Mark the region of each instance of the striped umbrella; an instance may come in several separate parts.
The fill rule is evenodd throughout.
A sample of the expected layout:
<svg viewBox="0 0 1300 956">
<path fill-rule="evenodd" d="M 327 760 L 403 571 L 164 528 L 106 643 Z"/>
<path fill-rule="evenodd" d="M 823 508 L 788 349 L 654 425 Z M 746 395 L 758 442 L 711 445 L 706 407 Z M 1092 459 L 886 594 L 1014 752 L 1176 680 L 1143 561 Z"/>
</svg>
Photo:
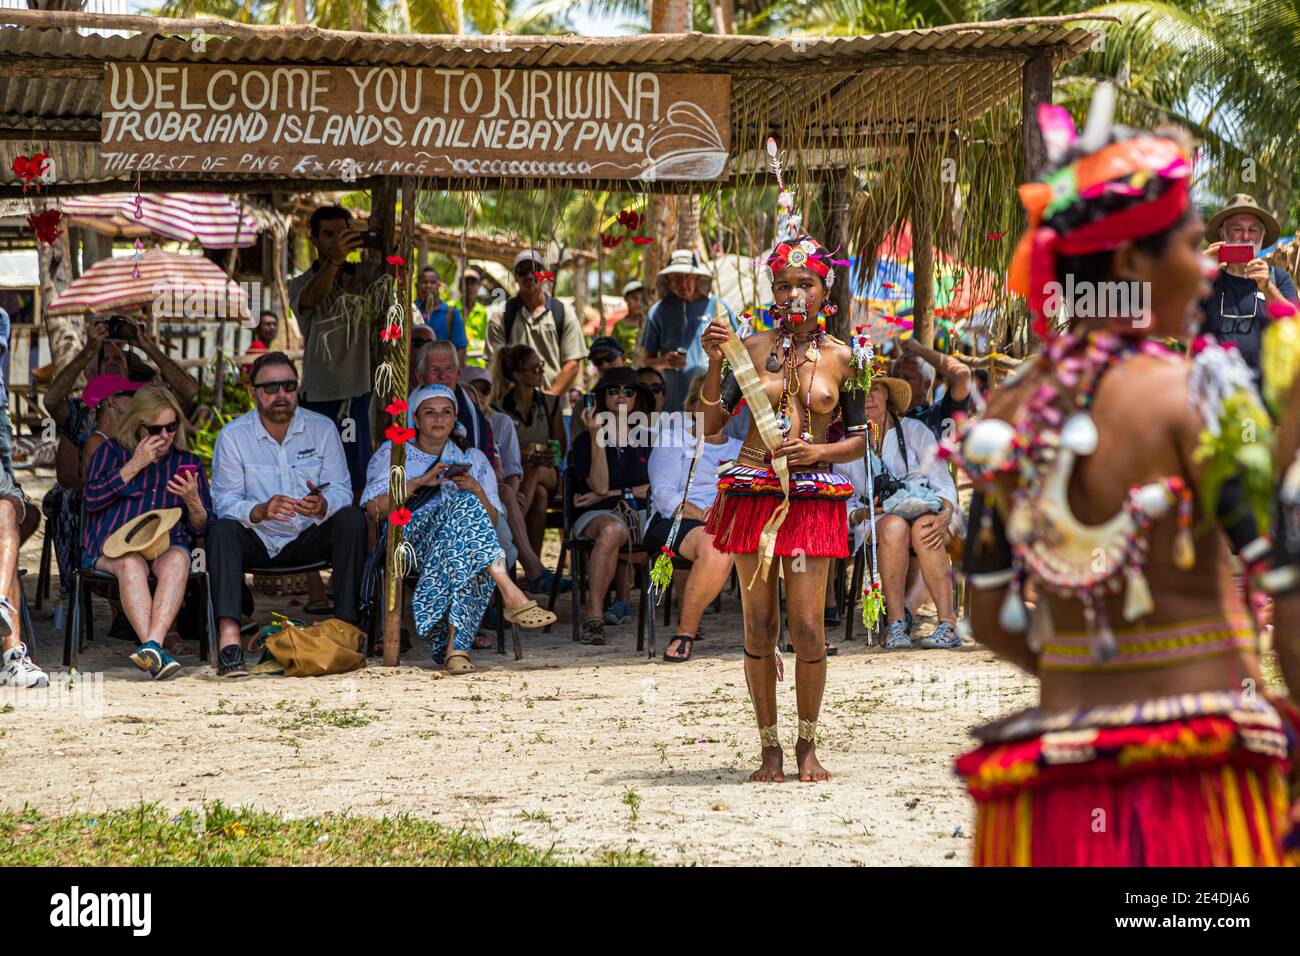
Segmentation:
<svg viewBox="0 0 1300 956">
<path fill-rule="evenodd" d="M 202 255 L 188 255 L 152 249 L 145 252 L 138 263 L 131 257 L 118 257 L 99 260 L 55 298 L 48 308 L 51 315 L 74 315 L 86 313 L 126 312 L 142 309 L 164 318 L 185 318 L 240 319 L 248 317 L 248 304 L 242 287 L 228 279 L 224 271 Z"/>
<path fill-rule="evenodd" d="M 255 243 L 259 227 L 251 214 L 228 196 L 219 194 L 162 193 L 136 196 L 120 193 L 68 198 L 60 207 L 71 224 L 113 236 L 136 237 L 155 235 L 183 242 L 197 241 L 206 248 L 250 247 Z M 138 197 L 140 216 L 136 216 Z"/>
</svg>

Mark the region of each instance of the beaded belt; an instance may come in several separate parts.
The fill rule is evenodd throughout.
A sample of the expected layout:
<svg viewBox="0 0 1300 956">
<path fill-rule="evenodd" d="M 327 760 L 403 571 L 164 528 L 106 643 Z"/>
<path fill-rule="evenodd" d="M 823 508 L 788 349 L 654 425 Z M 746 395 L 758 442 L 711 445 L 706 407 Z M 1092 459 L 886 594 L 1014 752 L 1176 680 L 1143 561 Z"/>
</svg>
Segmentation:
<svg viewBox="0 0 1300 956">
<path fill-rule="evenodd" d="M 1247 619 L 1239 617 L 1188 622 L 1166 627 L 1123 628 L 1115 630 L 1116 654 L 1109 662 L 1099 663 L 1093 659 L 1089 635 L 1082 632 L 1057 632 L 1043 639 L 1039 666 L 1045 671 L 1105 671 L 1168 666 L 1207 656 L 1256 647 L 1254 628 Z"/>
</svg>

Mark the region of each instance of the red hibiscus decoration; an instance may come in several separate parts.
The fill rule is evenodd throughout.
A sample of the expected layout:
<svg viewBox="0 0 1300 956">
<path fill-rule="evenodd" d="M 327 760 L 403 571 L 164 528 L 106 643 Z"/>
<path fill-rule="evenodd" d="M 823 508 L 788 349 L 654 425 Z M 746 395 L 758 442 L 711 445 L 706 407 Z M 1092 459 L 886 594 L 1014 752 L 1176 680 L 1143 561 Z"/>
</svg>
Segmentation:
<svg viewBox="0 0 1300 956">
<path fill-rule="evenodd" d="M 887 289 L 895 289 L 895 284 L 888 282 L 882 282 L 882 288 Z"/>
<path fill-rule="evenodd" d="M 654 242 L 653 237 L 645 236 L 632 236 L 631 240 L 634 244 L 641 245 L 646 245 Z"/>
<path fill-rule="evenodd" d="M 613 249 L 620 245 L 624 238 L 623 236 L 613 236 L 602 233 L 600 236 L 602 246 L 607 249 Z"/>
<path fill-rule="evenodd" d="M 388 404 L 384 410 L 390 415 L 396 416 L 407 413 L 410 408 L 406 400 L 397 399 Z"/>
<path fill-rule="evenodd" d="M 53 244 L 62 231 L 60 225 L 63 213 L 56 209 L 48 209 L 38 213 L 27 216 L 28 225 L 34 230 L 39 241 L 46 244 Z"/>
<path fill-rule="evenodd" d="M 397 527 L 404 527 L 409 523 L 412 517 L 412 512 L 408 509 L 403 507 L 394 510 L 389 516 L 389 523 Z"/>
<path fill-rule="evenodd" d="M 1007 234 L 1004 232 L 991 232 L 987 234 L 987 239 L 992 240 L 998 240 L 1004 237 Z"/>
<path fill-rule="evenodd" d="M 12 170 L 19 179 L 23 181 L 23 192 L 25 193 L 30 185 L 35 185 L 36 191 L 40 192 L 40 184 L 36 181 L 45 173 L 45 166 L 49 157 L 47 153 L 40 151 L 30 157 L 19 155 L 15 157 L 12 166 Z"/>
<path fill-rule="evenodd" d="M 639 229 L 643 223 L 645 218 L 643 215 L 631 210 L 622 210 L 618 215 L 618 222 L 629 231 L 635 231 Z"/>
<path fill-rule="evenodd" d="M 380 339 L 385 342 L 391 342 L 396 341 L 401 338 L 403 329 L 401 325 L 395 323 L 388 326 L 380 332 Z"/>
<path fill-rule="evenodd" d="M 416 435 L 415 430 L 405 426 L 396 424 L 388 427 L 385 431 L 385 437 L 394 444 L 404 444 L 414 439 Z"/>
<path fill-rule="evenodd" d="M 1296 314 L 1298 310 L 1294 304 L 1288 301 L 1270 303 L 1267 309 L 1271 317 L 1278 319 Z"/>
<path fill-rule="evenodd" d="M 536 274 L 538 281 L 543 282 L 550 282 L 554 280 L 555 276 L 553 272 L 543 270 L 539 270 Z"/>
<path fill-rule="evenodd" d="M 399 255 L 391 255 L 386 257 L 386 262 L 390 265 L 401 267 L 406 264 L 405 258 Z"/>
</svg>

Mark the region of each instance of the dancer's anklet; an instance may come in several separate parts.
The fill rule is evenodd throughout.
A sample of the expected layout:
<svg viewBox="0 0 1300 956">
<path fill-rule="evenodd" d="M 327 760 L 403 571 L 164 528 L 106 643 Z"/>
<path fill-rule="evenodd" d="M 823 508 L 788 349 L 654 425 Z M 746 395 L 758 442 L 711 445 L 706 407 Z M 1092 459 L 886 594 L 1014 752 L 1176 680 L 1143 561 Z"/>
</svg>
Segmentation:
<svg viewBox="0 0 1300 956">
<path fill-rule="evenodd" d="M 766 727 L 759 726 L 760 740 L 762 748 L 780 747 L 780 743 L 777 724 Z"/>
<path fill-rule="evenodd" d="M 796 661 L 807 666 L 812 666 L 827 662 L 827 656 L 825 653 L 819 658 L 812 661 L 806 661 L 796 657 Z"/>
<path fill-rule="evenodd" d="M 747 649 L 743 648 L 742 649 L 747 658 L 758 660 L 765 659 L 772 657 L 774 653 L 770 653 L 766 655 L 757 655 L 751 654 Z"/>
<path fill-rule="evenodd" d="M 816 744 L 816 730 L 817 722 L 807 720 L 800 718 L 798 724 L 798 738 L 805 741 Z"/>
</svg>

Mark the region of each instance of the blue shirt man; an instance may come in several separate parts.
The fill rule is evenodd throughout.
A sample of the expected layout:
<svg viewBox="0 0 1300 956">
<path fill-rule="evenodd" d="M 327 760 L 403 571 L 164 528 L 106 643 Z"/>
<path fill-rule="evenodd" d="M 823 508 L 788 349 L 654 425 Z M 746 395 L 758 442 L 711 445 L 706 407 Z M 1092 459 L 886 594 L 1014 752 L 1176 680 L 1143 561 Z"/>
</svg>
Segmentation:
<svg viewBox="0 0 1300 956">
<path fill-rule="evenodd" d="M 734 331 L 736 324 L 732 311 L 720 298 L 709 294 L 711 276 L 689 249 L 672 252 L 668 266 L 659 273 L 657 284 L 662 297 L 651 309 L 647 317 L 640 344 L 646 366 L 659 370 L 664 377 L 666 388 L 664 412 L 680 412 L 683 408 L 687 389 L 692 378 L 707 368 L 708 362 L 701 344 L 702 331 L 716 318 L 726 317 Z"/>
<path fill-rule="evenodd" d="M 416 288 L 418 297 L 414 302 L 425 323 L 434 333 L 436 339 L 451 341 L 456 348 L 460 365 L 464 367 L 468 345 L 468 339 L 462 314 L 456 306 L 447 304 L 440 299 L 440 278 L 436 269 L 428 267 L 420 271 Z"/>
</svg>

